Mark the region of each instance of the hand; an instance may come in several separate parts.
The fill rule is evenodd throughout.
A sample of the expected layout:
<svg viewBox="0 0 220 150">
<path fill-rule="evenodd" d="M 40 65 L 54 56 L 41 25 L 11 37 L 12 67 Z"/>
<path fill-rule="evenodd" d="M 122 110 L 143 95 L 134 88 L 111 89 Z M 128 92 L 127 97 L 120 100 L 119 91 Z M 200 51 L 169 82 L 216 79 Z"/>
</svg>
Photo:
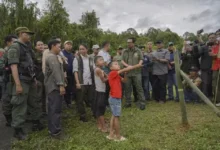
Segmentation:
<svg viewBox="0 0 220 150">
<path fill-rule="evenodd" d="M 16 85 L 16 93 L 17 95 L 23 93 L 23 89 L 21 85 Z"/>
<path fill-rule="evenodd" d="M 217 55 L 211 52 L 209 52 L 209 56 L 212 56 L 213 57 Z"/>
<path fill-rule="evenodd" d="M 126 67 L 130 70 L 131 70 L 135 67 L 131 66 Z"/>
<path fill-rule="evenodd" d="M 65 90 L 64 86 L 60 86 L 60 95 L 64 95 L 65 94 Z"/>
<path fill-rule="evenodd" d="M 80 84 L 76 84 L 76 88 L 79 89 L 81 89 L 81 85 Z"/>
</svg>

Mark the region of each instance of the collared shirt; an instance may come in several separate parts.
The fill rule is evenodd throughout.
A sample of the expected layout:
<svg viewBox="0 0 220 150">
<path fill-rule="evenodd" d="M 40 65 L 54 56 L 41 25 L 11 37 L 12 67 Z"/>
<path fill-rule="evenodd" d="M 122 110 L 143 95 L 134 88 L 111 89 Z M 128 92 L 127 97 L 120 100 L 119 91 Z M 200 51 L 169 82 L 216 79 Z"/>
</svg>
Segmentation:
<svg viewBox="0 0 220 150">
<path fill-rule="evenodd" d="M 111 62 L 111 58 L 110 54 L 103 49 L 99 51 L 98 56 L 102 56 L 104 60 L 105 63 L 109 64 Z M 109 74 L 110 70 L 106 65 L 103 69 L 106 74 Z"/>
<path fill-rule="evenodd" d="M 87 55 L 86 57 L 81 55 L 80 56 L 82 57 L 83 65 L 83 84 L 86 85 L 92 85 L 92 80 L 90 68 L 89 63 L 89 56 Z M 78 61 L 77 59 L 74 59 L 73 64 L 73 72 L 78 72 L 79 68 Z"/>
<path fill-rule="evenodd" d="M 65 85 L 64 77 L 63 66 L 58 59 L 57 55 L 53 54 L 54 53 L 49 52 L 45 61 L 45 83 L 46 91 L 48 94 L 52 92 L 54 90 L 59 90 L 59 87 Z"/>
<path fill-rule="evenodd" d="M 153 75 L 163 75 L 168 73 L 168 63 L 166 63 L 155 61 L 153 65 Z M 153 51 L 153 55 L 152 53 L 153 57 L 157 58 L 158 59 L 165 59 L 170 60 L 170 54 L 168 50 L 164 49 L 159 49 L 161 50 L 158 50 L 154 52 Z"/>
</svg>

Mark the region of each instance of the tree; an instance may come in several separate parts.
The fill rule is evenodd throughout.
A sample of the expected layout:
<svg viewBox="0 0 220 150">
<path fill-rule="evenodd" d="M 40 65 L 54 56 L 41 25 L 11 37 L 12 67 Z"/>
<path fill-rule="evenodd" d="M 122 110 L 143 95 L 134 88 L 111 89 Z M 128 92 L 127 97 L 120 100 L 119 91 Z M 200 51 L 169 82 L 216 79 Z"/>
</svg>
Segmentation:
<svg viewBox="0 0 220 150">
<path fill-rule="evenodd" d="M 86 28 L 90 28 L 97 29 L 100 24 L 99 19 L 100 18 L 96 17 L 96 12 L 93 10 L 92 12 L 88 12 L 87 10 L 87 12 L 82 14 L 80 21 L 81 24 Z"/>
</svg>

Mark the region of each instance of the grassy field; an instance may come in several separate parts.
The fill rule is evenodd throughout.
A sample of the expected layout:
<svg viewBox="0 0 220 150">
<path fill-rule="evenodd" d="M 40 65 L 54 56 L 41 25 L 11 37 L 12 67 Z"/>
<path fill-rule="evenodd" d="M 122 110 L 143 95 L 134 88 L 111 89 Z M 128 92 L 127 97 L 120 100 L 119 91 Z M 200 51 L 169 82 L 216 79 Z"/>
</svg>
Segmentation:
<svg viewBox="0 0 220 150">
<path fill-rule="evenodd" d="M 123 115 L 121 118 L 122 133 L 128 140 L 120 143 L 108 140 L 105 138 L 107 134 L 103 134 L 97 130 L 94 119 L 90 119 L 89 123 L 83 123 L 79 122 L 76 113 L 72 111 L 67 111 L 64 113 L 66 117 L 62 121 L 64 136 L 62 140 L 53 139 L 48 136 L 48 131 L 45 129 L 44 131 L 30 134 L 28 140 L 21 142 L 15 142 L 13 145 L 13 150 L 220 150 L 220 119 L 212 111 L 209 107 L 203 104 L 187 104 L 187 112 L 190 125 L 189 129 L 186 129 L 180 126 L 181 121 L 179 103 L 172 102 L 168 102 L 165 104 L 159 104 L 154 102 L 150 102 L 145 111 L 141 111 L 134 107 L 129 109 L 123 109 Z M 107 110 L 106 119 L 110 119 L 110 112 Z"/>
</svg>

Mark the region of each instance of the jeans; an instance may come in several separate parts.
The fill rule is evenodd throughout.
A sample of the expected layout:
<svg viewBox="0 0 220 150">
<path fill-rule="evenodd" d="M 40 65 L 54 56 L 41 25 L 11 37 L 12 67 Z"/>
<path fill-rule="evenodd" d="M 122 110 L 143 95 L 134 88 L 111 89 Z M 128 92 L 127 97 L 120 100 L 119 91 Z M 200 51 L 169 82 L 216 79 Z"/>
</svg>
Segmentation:
<svg viewBox="0 0 220 150">
<path fill-rule="evenodd" d="M 149 76 L 142 76 L 142 85 L 144 92 L 145 100 L 149 100 L 150 98 L 149 85 Z"/>
<path fill-rule="evenodd" d="M 168 99 L 170 100 L 174 100 L 173 89 L 173 85 L 175 87 L 176 95 L 175 100 L 179 100 L 179 95 L 177 83 L 176 78 L 176 74 L 174 73 L 168 73 L 168 83 L 167 81 L 168 85 Z"/>
<path fill-rule="evenodd" d="M 198 102 L 199 101 L 199 97 L 198 96 L 195 92 L 191 90 L 186 90 L 185 88 L 184 93 L 184 97 L 186 102 L 193 102 L 191 101 Z"/>
</svg>

